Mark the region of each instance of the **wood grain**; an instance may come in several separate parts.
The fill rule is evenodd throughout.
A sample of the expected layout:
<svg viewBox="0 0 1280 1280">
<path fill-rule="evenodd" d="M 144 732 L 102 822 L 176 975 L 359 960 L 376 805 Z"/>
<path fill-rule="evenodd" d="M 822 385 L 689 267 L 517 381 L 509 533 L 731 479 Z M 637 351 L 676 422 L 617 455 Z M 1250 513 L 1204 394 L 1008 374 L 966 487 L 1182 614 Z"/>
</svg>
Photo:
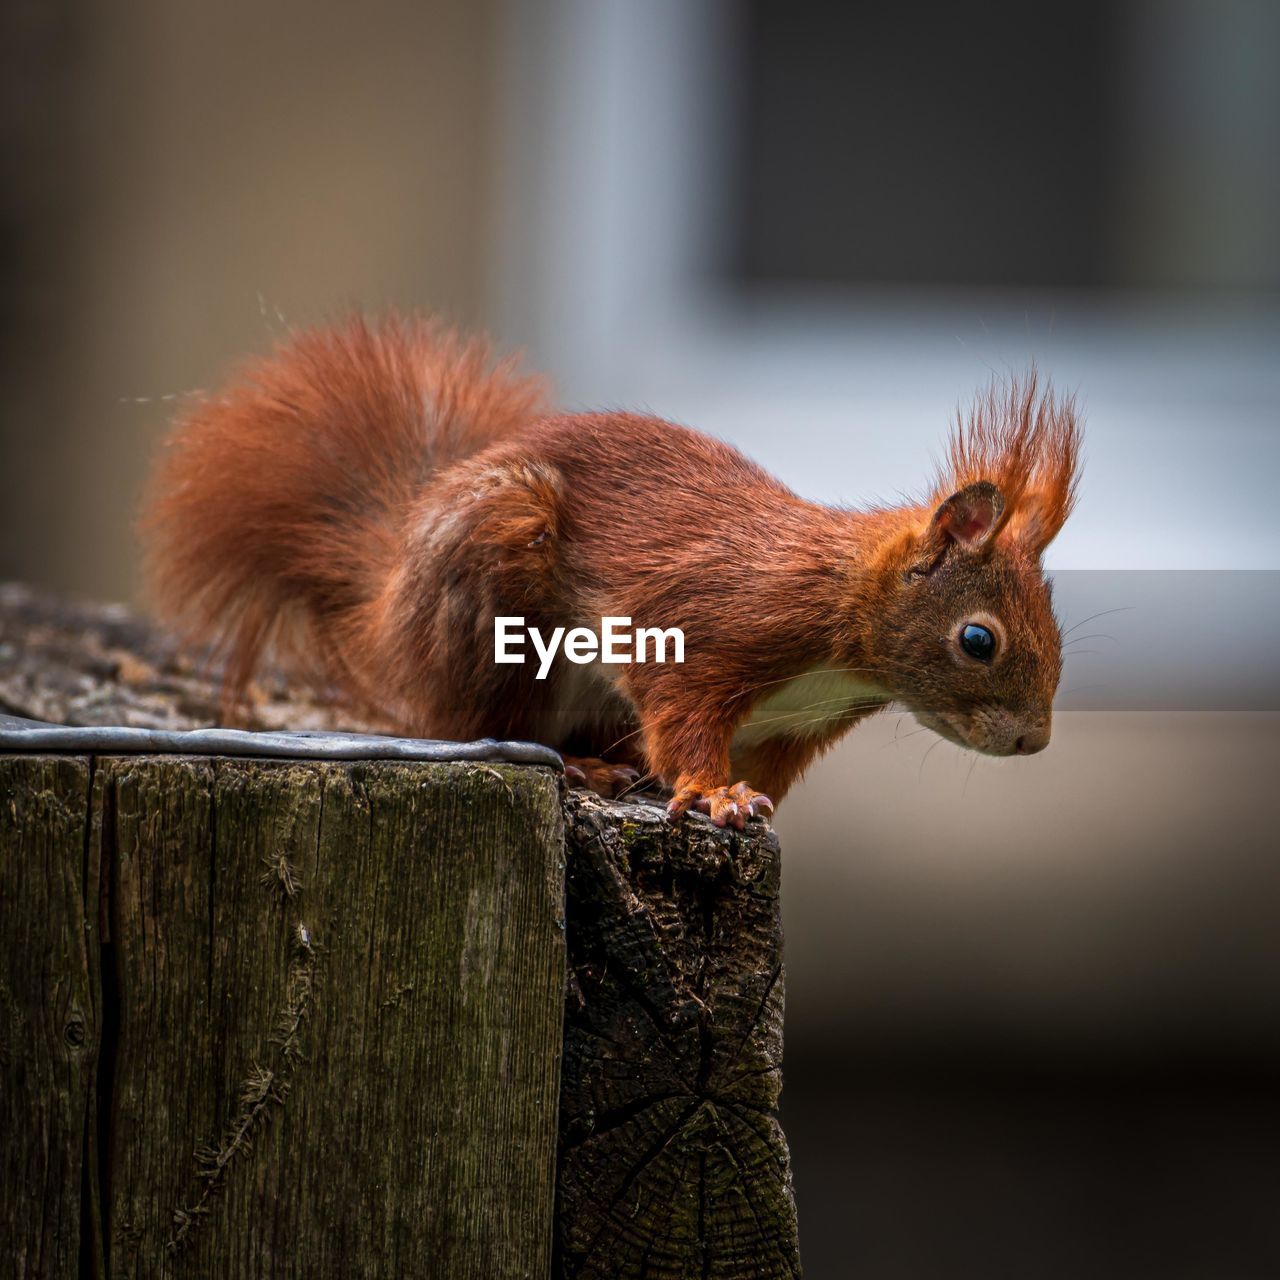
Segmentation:
<svg viewBox="0 0 1280 1280">
<path fill-rule="evenodd" d="M 112 829 L 111 932 L 120 997 L 107 1199 L 110 1274 L 252 1276 L 443 1275 L 474 1278 L 544 1276 L 548 1271 L 563 980 L 561 822 L 556 780 L 548 771 L 488 766 L 305 763 L 143 758 L 103 761 Z"/>
<path fill-rule="evenodd" d="M 79 1273 L 86 1145 L 92 1122 L 91 1090 L 97 1063 L 98 1031 L 92 965 L 97 957 L 86 927 L 95 897 L 86 882 L 86 822 L 89 809 L 90 766 L 84 758 L 0 757 L 0 1189 L 0 1265 L 15 1276 L 68 1277 Z"/>
<path fill-rule="evenodd" d="M 781 1087 L 782 980 L 778 842 L 769 829 L 754 824 L 741 834 L 716 829 L 700 817 L 676 827 L 654 806 L 612 804 L 576 794 L 568 802 L 569 871 L 566 900 L 571 978 L 565 1028 L 558 1215 L 558 1267 L 565 1280 L 710 1277 L 739 1280 L 799 1275 L 795 1209 L 788 1151 L 776 1114 Z"/>
</svg>

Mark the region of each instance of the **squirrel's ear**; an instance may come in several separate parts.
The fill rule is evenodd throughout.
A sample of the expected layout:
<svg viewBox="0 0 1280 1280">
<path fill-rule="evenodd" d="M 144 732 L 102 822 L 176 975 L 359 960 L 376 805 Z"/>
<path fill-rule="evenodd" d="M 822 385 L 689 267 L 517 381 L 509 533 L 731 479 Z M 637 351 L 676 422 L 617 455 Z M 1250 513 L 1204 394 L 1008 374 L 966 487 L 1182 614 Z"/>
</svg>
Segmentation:
<svg viewBox="0 0 1280 1280">
<path fill-rule="evenodd" d="M 941 552 L 951 543 L 967 550 L 980 550 L 988 544 L 1003 524 L 1005 502 L 998 488 L 989 481 L 979 481 L 969 485 L 950 496 L 935 511 L 925 539 Z"/>
</svg>

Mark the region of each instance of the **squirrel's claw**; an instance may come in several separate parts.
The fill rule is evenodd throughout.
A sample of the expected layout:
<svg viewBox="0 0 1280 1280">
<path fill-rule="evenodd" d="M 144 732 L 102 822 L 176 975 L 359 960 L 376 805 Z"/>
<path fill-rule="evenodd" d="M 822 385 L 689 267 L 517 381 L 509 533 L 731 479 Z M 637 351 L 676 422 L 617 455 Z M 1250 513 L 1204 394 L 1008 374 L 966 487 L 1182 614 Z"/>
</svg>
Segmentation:
<svg viewBox="0 0 1280 1280">
<path fill-rule="evenodd" d="M 745 781 L 729 786 L 705 790 L 695 787 L 686 787 L 676 794 L 668 805 L 668 813 L 674 817 L 679 817 L 691 809 L 707 814 L 718 827 L 731 826 L 737 830 L 743 830 L 749 818 L 770 818 L 774 811 L 774 804 L 768 796 L 753 790 Z"/>
<path fill-rule="evenodd" d="M 586 789 L 605 798 L 617 798 L 633 788 L 640 780 L 640 773 L 630 766 L 613 764 L 594 758 L 564 757 L 566 782 L 571 788 Z"/>
</svg>

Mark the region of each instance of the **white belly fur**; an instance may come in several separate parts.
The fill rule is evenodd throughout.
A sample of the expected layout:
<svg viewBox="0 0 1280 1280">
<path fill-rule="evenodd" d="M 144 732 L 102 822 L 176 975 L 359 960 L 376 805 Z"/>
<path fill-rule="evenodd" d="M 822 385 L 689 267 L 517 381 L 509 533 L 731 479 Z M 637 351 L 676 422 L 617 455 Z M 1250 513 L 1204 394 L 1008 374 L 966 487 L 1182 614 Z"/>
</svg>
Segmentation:
<svg viewBox="0 0 1280 1280">
<path fill-rule="evenodd" d="M 777 737 L 803 738 L 824 736 L 831 729 L 833 721 L 844 722 L 852 710 L 883 705 L 891 700 L 892 694 L 853 673 L 825 667 L 816 667 L 776 686 L 754 705 L 749 717 L 736 731 L 733 744 L 735 750 Z"/>
</svg>

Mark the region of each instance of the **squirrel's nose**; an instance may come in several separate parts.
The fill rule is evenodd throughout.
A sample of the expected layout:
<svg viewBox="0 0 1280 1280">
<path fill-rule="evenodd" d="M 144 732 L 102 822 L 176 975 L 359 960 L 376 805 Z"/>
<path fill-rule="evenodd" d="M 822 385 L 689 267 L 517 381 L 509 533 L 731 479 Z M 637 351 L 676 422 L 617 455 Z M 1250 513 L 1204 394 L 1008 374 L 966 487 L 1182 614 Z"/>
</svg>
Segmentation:
<svg viewBox="0 0 1280 1280">
<path fill-rule="evenodd" d="M 1050 743 L 1050 730 L 1046 727 L 1039 727 L 1025 732 L 1017 738 L 1015 746 L 1016 753 L 1020 755 L 1028 755 L 1040 752 Z"/>
</svg>

